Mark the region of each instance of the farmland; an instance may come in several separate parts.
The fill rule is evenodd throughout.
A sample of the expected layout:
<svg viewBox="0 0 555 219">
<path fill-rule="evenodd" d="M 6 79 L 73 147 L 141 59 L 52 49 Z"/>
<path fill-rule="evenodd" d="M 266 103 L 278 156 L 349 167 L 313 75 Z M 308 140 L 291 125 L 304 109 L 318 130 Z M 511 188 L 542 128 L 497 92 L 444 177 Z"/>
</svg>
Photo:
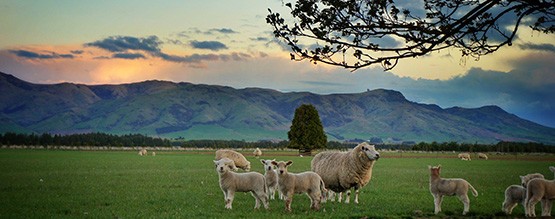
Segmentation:
<svg viewBox="0 0 555 219">
<path fill-rule="evenodd" d="M 504 215 L 501 211 L 504 190 L 507 186 L 520 183 L 519 175 L 538 172 L 552 180 L 553 175 L 547 167 L 555 164 L 555 155 L 490 155 L 491 160 L 473 160 L 468 162 L 455 159 L 456 154 L 450 153 L 427 154 L 413 153 L 382 152 L 382 158 L 375 164 L 372 181 L 360 191 L 360 204 L 324 203 L 321 212 L 309 211 L 309 198 L 304 195 L 296 195 L 293 200 L 291 213 L 285 213 L 283 201 L 271 200 L 269 210 L 262 209 L 254 210 L 254 198 L 249 194 L 236 194 L 232 210 L 225 210 L 223 196 L 219 188 L 217 173 L 213 170 L 213 151 L 159 151 L 156 156 L 138 156 L 135 151 L 68 151 L 58 150 L 0 149 L 0 218 L 68 218 L 81 217 L 102 218 L 115 217 L 122 218 L 229 217 L 268 218 L 344 217 L 433 217 L 433 199 L 428 190 L 428 165 L 442 164 L 442 177 L 465 178 L 479 191 L 479 197 L 470 196 L 470 215 L 487 217 Z M 264 152 L 262 159 L 293 160 L 293 164 L 289 169 L 291 173 L 309 170 L 311 157 L 299 157 L 293 152 Z M 456 197 L 445 197 L 442 207 L 443 211 L 439 216 L 455 216 L 461 214 L 463 206 Z M 262 164 L 252 156 L 250 150 L 243 152 L 252 164 L 252 170 L 263 173 Z M 523 217 L 523 208 L 519 205 L 513 212 L 513 216 Z"/>
</svg>

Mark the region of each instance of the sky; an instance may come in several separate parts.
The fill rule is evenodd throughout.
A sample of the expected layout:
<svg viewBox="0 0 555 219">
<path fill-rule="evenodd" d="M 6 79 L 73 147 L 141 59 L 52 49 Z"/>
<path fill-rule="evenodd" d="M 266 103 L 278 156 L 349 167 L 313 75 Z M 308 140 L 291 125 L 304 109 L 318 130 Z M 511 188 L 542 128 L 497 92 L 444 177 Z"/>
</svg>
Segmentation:
<svg viewBox="0 0 555 219">
<path fill-rule="evenodd" d="M 273 89 L 284 92 L 305 91 L 321 94 L 340 93 L 357 93 L 380 88 L 401 91 L 408 100 L 419 103 L 436 104 L 443 108 L 458 107 L 475 108 L 487 105 L 496 105 L 517 116 L 550 127 L 555 127 L 555 34 L 544 34 L 532 31 L 526 26 L 521 27 L 514 43 L 478 60 L 463 58 L 457 49 L 448 49 L 421 57 L 403 60 L 392 70 L 386 72 L 379 65 L 353 71 L 338 67 L 291 61 L 288 50 L 274 38 L 271 26 L 264 21 L 269 9 L 287 15 L 287 9 L 281 0 L 144 1 L 140 0 L 98 1 L 50 0 L 33 1 L 29 0 L 2 0 L 0 4 L 0 71 L 33 83 L 48 84 L 67 82 L 86 84 L 116 84 L 155 80 L 231 86 L 235 88 L 256 87 Z"/>
</svg>

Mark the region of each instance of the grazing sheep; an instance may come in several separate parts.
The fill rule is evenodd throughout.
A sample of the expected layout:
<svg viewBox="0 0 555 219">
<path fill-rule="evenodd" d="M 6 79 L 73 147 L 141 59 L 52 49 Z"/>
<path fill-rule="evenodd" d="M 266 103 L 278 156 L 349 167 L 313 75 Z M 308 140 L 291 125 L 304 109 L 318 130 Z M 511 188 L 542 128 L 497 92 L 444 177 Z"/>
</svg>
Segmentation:
<svg viewBox="0 0 555 219">
<path fill-rule="evenodd" d="M 478 153 L 478 157 L 479 159 L 483 159 L 488 160 L 488 156 L 484 153 Z"/>
<path fill-rule="evenodd" d="M 458 153 L 458 158 L 462 160 L 469 161 L 471 160 L 471 158 L 469 153 L 460 153 L 459 155 Z"/>
<path fill-rule="evenodd" d="M 264 166 L 265 171 L 264 178 L 265 176 L 266 183 L 268 190 L 268 194 L 271 200 L 275 200 L 275 193 L 278 188 L 278 176 L 273 164 L 272 165 L 272 161 L 275 161 L 275 159 L 271 160 L 265 160 L 261 159 L 260 161 Z M 281 194 L 280 197 L 281 199 Z"/>
<path fill-rule="evenodd" d="M 235 166 L 242 169 L 246 171 L 250 171 L 251 165 L 250 167 L 250 163 L 242 154 L 232 150 L 222 149 L 216 151 L 216 153 L 215 160 L 219 160 L 223 158 L 227 158 L 233 160 L 235 164 Z"/>
<path fill-rule="evenodd" d="M 543 175 L 538 173 L 533 173 L 535 174 L 528 174 L 524 176 L 520 176 L 521 180 L 521 185 L 512 185 L 508 187 L 505 191 L 505 198 L 502 207 L 503 212 L 507 214 L 511 214 L 513 209 L 519 204 L 517 203 L 521 203 L 524 208 L 525 204 L 526 194 L 526 189 L 527 183 L 531 180 L 535 178 L 542 178 L 543 180 L 544 176 Z"/>
<path fill-rule="evenodd" d="M 146 156 L 148 154 L 146 149 L 141 149 L 138 154 L 141 156 Z"/>
<path fill-rule="evenodd" d="M 447 178 L 440 178 L 440 171 L 441 165 L 435 166 L 437 167 L 428 166 L 430 173 L 430 180 L 429 187 L 430 191 L 434 198 L 435 212 L 433 213 L 438 214 L 441 210 L 441 205 L 443 196 L 450 196 L 457 195 L 464 206 L 464 209 L 462 215 L 466 215 L 469 210 L 469 206 L 470 202 L 467 194 L 469 188 L 470 188 L 474 196 L 478 196 L 478 192 L 474 189 L 472 185 L 463 179 Z"/>
<path fill-rule="evenodd" d="M 153 151 L 152 154 L 152 156 L 156 156 L 156 152 Z"/>
<path fill-rule="evenodd" d="M 341 200 L 342 192 L 348 191 L 347 192 L 345 203 L 349 203 L 350 198 L 351 188 L 355 188 L 355 197 L 354 202 L 358 204 L 359 189 L 365 186 L 371 179 L 374 162 L 379 159 L 380 155 L 375 149 L 375 146 L 364 142 L 355 147 L 354 149 L 347 152 L 323 152 L 316 154 L 311 163 L 311 170 L 315 172 L 321 176 L 326 186 L 326 188 L 334 192 L 339 193 L 339 203 Z"/>
<path fill-rule="evenodd" d="M 278 187 L 281 192 L 285 197 L 285 210 L 290 212 L 292 199 L 294 194 L 306 193 L 309 197 L 311 201 L 311 209 L 318 210 L 320 209 L 320 203 L 323 195 L 325 195 L 327 191 L 323 180 L 317 173 L 310 171 L 299 173 L 288 173 L 287 167 L 293 163 L 291 160 L 286 162 L 282 161 L 279 162 L 273 161 L 271 163 L 277 166 L 278 174 Z"/>
<path fill-rule="evenodd" d="M 253 153 L 253 155 L 257 158 L 258 158 L 262 155 L 262 151 L 258 148 L 256 148 Z"/>
<path fill-rule="evenodd" d="M 535 206 L 540 200 L 542 203 L 542 217 L 544 216 L 551 217 L 552 200 L 555 199 L 555 180 L 549 180 L 538 178 L 529 181 L 527 185 L 527 190 L 526 194 L 525 207 L 526 217 L 536 217 L 535 210 Z M 555 173 L 555 167 L 551 166 L 548 168 Z"/>
<path fill-rule="evenodd" d="M 232 209 L 232 204 L 235 192 L 250 192 L 255 199 L 256 203 L 254 208 L 257 209 L 260 207 L 260 203 L 264 204 L 264 208 L 268 209 L 268 199 L 265 179 L 263 175 L 256 172 L 240 173 L 236 173 L 232 171 L 237 169 L 232 160 L 227 158 L 223 158 L 219 160 L 214 160 L 214 163 L 219 176 L 219 184 L 221 189 L 224 194 L 225 206 L 226 209 Z"/>
</svg>

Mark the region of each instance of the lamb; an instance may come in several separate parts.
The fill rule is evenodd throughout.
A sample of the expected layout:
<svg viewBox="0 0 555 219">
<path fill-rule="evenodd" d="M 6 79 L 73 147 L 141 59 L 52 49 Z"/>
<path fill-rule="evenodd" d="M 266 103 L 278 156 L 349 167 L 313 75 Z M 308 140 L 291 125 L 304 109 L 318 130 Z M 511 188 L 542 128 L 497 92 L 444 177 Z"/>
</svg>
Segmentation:
<svg viewBox="0 0 555 219">
<path fill-rule="evenodd" d="M 372 169 L 375 161 L 379 160 L 380 154 L 375 150 L 375 146 L 364 142 L 355 147 L 354 149 L 347 152 L 323 152 L 315 155 L 311 163 L 311 170 L 315 172 L 321 176 L 328 190 L 339 193 L 339 203 L 341 200 L 342 192 L 348 191 L 347 192 L 345 203 L 349 203 L 350 198 L 351 188 L 355 188 L 355 195 L 354 202 L 358 204 L 359 189 L 363 187 L 371 180 L 372 174 Z"/>
<path fill-rule="evenodd" d="M 278 174 L 278 187 L 281 192 L 285 197 L 285 210 L 291 213 L 291 205 L 292 199 L 294 194 L 306 193 L 309 197 L 311 201 L 311 209 L 316 210 L 320 210 L 320 204 L 322 197 L 327 191 L 323 180 L 317 173 L 310 171 L 299 173 L 289 173 L 287 169 L 293 162 L 291 161 L 284 162 L 284 161 L 277 162 L 273 160 L 271 163 L 277 166 Z"/>
<path fill-rule="evenodd" d="M 440 173 L 441 165 L 433 167 L 428 165 L 430 172 L 430 179 L 429 188 L 431 193 L 434 198 L 435 212 L 433 213 L 438 214 L 441 210 L 441 206 L 442 200 L 444 195 L 450 196 L 457 195 L 464 206 L 464 209 L 462 215 L 466 215 L 469 210 L 469 206 L 470 202 L 467 194 L 469 187 L 476 198 L 478 195 L 478 193 L 470 183 L 463 179 L 457 178 L 441 178 Z"/>
<path fill-rule="evenodd" d="M 274 169 L 275 165 L 272 164 L 272 161 L 275 161 L 275 159 L 271 160 L 266 160 L 260 159 L 261 163 L 264 165 L 265 173 L 264 175 L 268 189 L 268 194 L 271 200 L 275 200 L 275 193 L 278 188 L 278 176 L 276 170 Z"/>
<path fill-rule="evenodd" d="M 510 215 L 511 214 L 513 209 L 520 203 L 524 206 L 525 206 L 526 193 L 526 189 L 527 183 L 531 180 L 535 178 L 542 178 L 543 180 L 544 176 L 543 175 L 538 173 L 533 173 L 535 174 L 528 174 L 524 176 L 520 176 L 521 180 L 521 185 L 512 185 L 508 187 L 505 191 L 505 198 L 502 207 L 503 212 Z"/>
<path fill-rule="evenodd" d="M 469 161 L 471 160 L 471 158 L 469 153 L 460 153 L 459 155 L 458 153 L 458 158 L 462 160 Z"/>
<path fill-rule="evenodd" d="M 525 204 L 525 211 L 527 217 L 536 217 L 535 210 L 535 206 L 537 202 L 542 201 L 542 217 L 544 216 L 551 217 L 552 200 L 555 199 L 555 180 L 549 180 L 538 178 L 529 181 L 527 185 L 526 197 Z M 548 168 L 555 173 L 555 167 L 551 166 Z"/>
<path fill-rule="evenodd" d="M 225 205 L 225 209 L 232 209 L 232 205 L 235 192 L 250 192 L 255 199 L 255 209 L 259 208 L 261 203 L 263 204 L 265 209 L 268 209 L 268 202 L 266 182 L 264 176 L 258 172 L 236 173 L 232 171 L 237 169 L 232 160 L 227 158 L 223 158 L 219 160 L 214 160 L 214 163 L 219 176 L 219 185 L 224 195 Z"/>
<path fill-rule="evenodd" d="M 141 149 L 138 154 L 141 156 L 146 156 L 148 154 L 146 149 Z"/>
<path fill-rule="evenodd" d="M 488 156 L 484 153 L 478 153 L 478 157 L 479 159 L 483 159 L 488 160 Z"/>
<path fill-rule="evenodd" d="M 253 153 L 253 155 L 257 158 L 258 158 L 262 155 L 262 151 L 258 148 L 256 148 Z"/>
<path fill-rule="evenodd" d="M 216 153 L 215 160 L 219 160 L 223 158 L 227 158 L 233 160 L 235 164 L 235 166 L 244 170 L 245 171 L 250 171 L 251 165 L 250 167 L 250 163 L 242 154 L 232 150 L 222 149 L 216 151 Z"/>
</svg>

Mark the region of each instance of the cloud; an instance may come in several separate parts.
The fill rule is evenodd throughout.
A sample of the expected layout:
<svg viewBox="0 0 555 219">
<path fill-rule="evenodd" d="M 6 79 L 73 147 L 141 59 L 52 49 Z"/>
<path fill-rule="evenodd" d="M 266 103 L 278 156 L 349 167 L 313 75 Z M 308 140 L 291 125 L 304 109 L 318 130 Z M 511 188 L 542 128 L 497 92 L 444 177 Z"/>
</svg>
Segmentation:
<svg viewBox="0 0 555 219">
<path fill-rule="evenodd" d="M 49 52 L 45 54 L 43 53 L 39 53 L 27 50 L 9 50 L 9 52 L 19 57 L 30 59 L 70 59 L 74 58 L 74 55 L 70 54 L 59 54 L 55 52 L 53 52 L 47 51 Z"/>
<path fill-rule="evenodd" d="M 146 58 L 143 54 L 139 53 L 115 53 L 111 56 L 114 58 L 129 59 L 142 59 Z"/>
<path fill-rule="evenodd" d="M 112 52 L 125 52 L 129 50 L 150 52 L 151 53 L 155 53 L 160 51 L 160 46 L 162 43 L 157 36 L 150 36 L 145 38 L 141 38 L 128 36 L 112 36 L 105 39 L 96 41 L 91 43 L 86 43 L 85 46 L 95 47 L 106 50 Z"/>
<path fill-rule="evenodd" d="M 534 50 L 550 52 L 555 53 L 555 45 L 551 44 L 537 44 L 528 43 L 520 45 L 519 46 L 520 48 L 526 50 Z"/>
<path fill-rule="evenodd" d="M 214 51 L 220 51 L 218 50 L 228 49 L 226 45 L 220 42 L 216 41 L 191 41 L 190 45 L 194 48 L 199 49 L 206 49 Z"/>
<path fill-rule="evenodd" d="M 71 50 L 70 52 L 73 54 L 80 55 L 78 54 L 82 54 L 85 52 L 82 50 Z"/>
<path fill-rule="evenodd" d="M 215 32 L 223 34 L 232 34 L 239 33 L 229 28 L 221 28 L 219 29 L 211 29 L 205 33 L 210 33 L 210 34 Z"/>
<path fill-rule="evenodd" d="M 164 60 L 172 62 L 187 63 L 199 63 L 205 61 L 227 61 L 231 60 L 236 61 L 241 61 L 251 57 L 250 55 L 243 53 L 220 54 L 194 54 L 186 56 L 181 56 L 165 54 L 166 53 L 160 53 L 158 56 Z"/>
</svg>

